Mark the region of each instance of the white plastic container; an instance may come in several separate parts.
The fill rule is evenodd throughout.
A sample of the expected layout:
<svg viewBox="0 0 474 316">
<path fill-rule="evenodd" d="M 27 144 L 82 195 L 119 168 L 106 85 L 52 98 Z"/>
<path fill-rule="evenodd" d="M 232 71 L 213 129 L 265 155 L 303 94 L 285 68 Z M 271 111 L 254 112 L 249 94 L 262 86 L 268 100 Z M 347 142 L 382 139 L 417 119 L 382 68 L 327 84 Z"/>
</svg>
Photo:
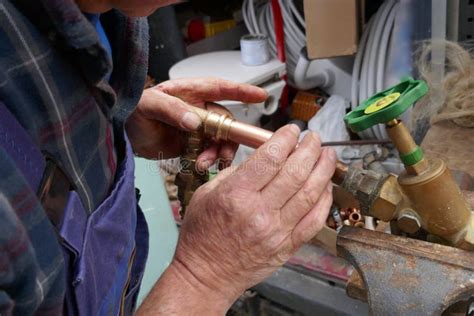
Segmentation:
<svg viewBox="0 0 474 316">
<path fill-rule="evenodd" d="M 248 66 L 257 66 L 265 64 L 270 60 L 270 56 L 268 44 L 268 39 L 266 35 L 262 34 L 250 34 L 242 37 L 240 41 L 241 49 L 241 60 L 243 65 Z"/>
</svg>

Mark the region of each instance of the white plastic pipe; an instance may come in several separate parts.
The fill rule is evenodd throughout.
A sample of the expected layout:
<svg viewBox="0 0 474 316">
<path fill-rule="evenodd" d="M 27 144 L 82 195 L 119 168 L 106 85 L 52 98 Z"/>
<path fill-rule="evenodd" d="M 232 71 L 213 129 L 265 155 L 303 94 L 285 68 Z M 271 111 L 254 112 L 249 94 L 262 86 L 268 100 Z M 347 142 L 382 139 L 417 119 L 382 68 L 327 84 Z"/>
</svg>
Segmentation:
<svg viewBox="0 0 474 316">
<path fill-rule="evenodd" d="M 327 88 L 334 84 L 334 74 L 328 69 L 326 69 L 311 75 L 311 77 L 308 77 L 308 70 L 310 66 L 311 61 L 307 57 L 306 49 L 303 49 L 300 54 L 300 56 L 294 75 L 294 83 L 296 87 L 301 90 L 308 90 L 314 88 L 314 87 Z"/>
</svg>

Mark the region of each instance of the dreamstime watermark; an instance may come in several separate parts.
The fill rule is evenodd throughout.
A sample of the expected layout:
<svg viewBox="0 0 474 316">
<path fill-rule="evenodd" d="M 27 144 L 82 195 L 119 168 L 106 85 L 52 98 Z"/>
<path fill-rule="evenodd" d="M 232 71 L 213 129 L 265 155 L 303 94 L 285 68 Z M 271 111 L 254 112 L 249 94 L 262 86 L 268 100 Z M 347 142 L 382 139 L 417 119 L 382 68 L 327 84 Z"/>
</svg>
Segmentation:
<svg viewBox="0 0 474 316">
<path fill-rule="evenodd" d="M 244 173 L 251 176 L 262 176 L 270 172 L 273 173 L 278 172 L 286 176 L 291 177 L 302 174 L 308 174 L 315 166 L 315 158 L 310 158 L 299 160 L 287 159 L 286 155 L 282 154 L 282 148 L 277 144 L 271 144 L 263 150 L 257 151 L 248 157 L 244 162 L 237 166 L 232 166 L 232 170 L 229 170 L 230 174 L 234 174 L 238 172 Z M 186 174 L 205 175 L 208 171 L 208 169 L 205 170 L 199 169 L 195 162 L 191 160 L 178 158 L 168 159 L 163 159 L 164 155 L 161 151 L 156 159 L 147 161 L 147 171 L 152 175 L 158 175 L 163 176 L 181 173 Z M 218 158 L 215 162 L 209 169 L 212 172 L 216 172 L 222 168 L 219 167 L 230 165 L 232 161 Z"/>
</svg>

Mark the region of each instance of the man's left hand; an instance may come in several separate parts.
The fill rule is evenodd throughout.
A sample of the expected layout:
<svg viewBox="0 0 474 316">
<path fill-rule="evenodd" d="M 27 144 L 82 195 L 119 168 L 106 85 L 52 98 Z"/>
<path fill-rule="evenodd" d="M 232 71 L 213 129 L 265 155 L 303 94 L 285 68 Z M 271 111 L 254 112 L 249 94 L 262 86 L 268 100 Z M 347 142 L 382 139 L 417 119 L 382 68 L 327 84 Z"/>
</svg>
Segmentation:
<svg viewBox="0 0 474 316">
<path fill-rule="evenodd" d="M 259 103 L 265 101 L 267 97 L 266 91 L 260 88 L 246 84 L 240 84 L 214 78 L 192 78 L 166 81 L 154 87 L 145 90 L 135 111 L 127 121 L 126 128 L 134 150 L 138 155 L 150 159 L 167 159 L 177 157 L 182 153 L 183 147 L 181 140 L 180 131 L 194 131 L 200 126 L 201 120 L 192 110 L 191 106 L 204 108 L 206 102 L 229 100 L 239 101 L 245 103 Z M 213 143 L 199 156 L 197 164 L 199 169 L 206 169 L 215 163 L 218 158 L 223 162 L 222 167 L 228 166 L 233 160 L 238 145 L 233 143 Z M 214 108 L 213 111 L 222 112 L 227 110 L 223 108 Z"/>
</svg>

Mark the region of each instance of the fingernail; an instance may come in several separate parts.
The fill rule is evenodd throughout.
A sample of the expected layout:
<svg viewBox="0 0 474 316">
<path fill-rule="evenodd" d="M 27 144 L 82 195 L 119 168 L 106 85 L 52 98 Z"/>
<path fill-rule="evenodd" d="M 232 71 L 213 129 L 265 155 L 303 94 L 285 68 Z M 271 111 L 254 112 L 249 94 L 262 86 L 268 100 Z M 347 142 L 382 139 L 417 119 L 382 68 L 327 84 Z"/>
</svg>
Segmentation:
<svg viewBox="0 0 474 316">
<path fill-rule="evenodd" d="M 290 124 L 291 130 L 297 134 L 300 134 L 301 131 L 299 127 L 295 124 Z"/>
<path fill-rule="evenodd" d="M 182 121 L 182 126 L 186 129 L 193 131 L 197 129 L 201 124 L 202 123 L 200 117 L 196 114 L 192 112 L 188 112 L 183 116 Z"/>
</svg>

